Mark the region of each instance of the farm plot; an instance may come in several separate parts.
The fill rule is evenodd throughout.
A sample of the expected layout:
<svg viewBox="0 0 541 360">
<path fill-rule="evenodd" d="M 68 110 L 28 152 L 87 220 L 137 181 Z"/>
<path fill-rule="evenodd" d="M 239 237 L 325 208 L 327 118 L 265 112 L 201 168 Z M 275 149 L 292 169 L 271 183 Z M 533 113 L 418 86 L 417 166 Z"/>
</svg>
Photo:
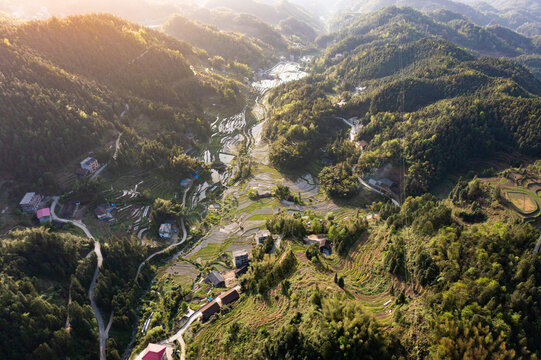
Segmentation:
<svg viewBox="0 0 541 360">
<path fill-rule="evenodd" d="M 531 217 L 538 217 L 541 213 L 541 198 L 534 193 L 526 189 L 518 187 L 512 188 L 506 188 L 502 189 L 503 193 L 504 193 L 506 198 L 512 205 L 521 215 Z"/>
</svg>

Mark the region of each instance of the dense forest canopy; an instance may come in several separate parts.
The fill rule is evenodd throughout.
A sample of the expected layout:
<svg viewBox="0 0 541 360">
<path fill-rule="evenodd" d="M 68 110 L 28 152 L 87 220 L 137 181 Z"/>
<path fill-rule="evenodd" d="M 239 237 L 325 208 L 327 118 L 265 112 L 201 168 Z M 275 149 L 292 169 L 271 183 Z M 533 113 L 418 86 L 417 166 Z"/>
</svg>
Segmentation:
<svg viewBox="0 0 541 360">
<path fill-rule="evenodd" d="M 441 34 L 450 29 L 427 16 L 411 9 L 388 8 L 377 13 L 356 18 L 340 32 L 329 37 L 334 42 L 326 51 L 324 56 L 315 62 L 313 75 L 294 84 L 289 84 L 275 90 L 268 99 L 274 108 L 274 115 L 266 125 L 266 137 L 271 140 L 271 162 L 283 168 L 294 168 L 313 158 L 324 142 L 329 142 L 328 131 L 340 125 L 337 116 L 361 118 L 362 126 L 355 139 L 370 143 L 356 162 L 356 171 L 362 175 L 371 175 L 389 163 L 406 167 L 406 192 L 418 194 L 427 191 L 447 173 L 464 169 L 464 158 L 488 158 L 496 151 L 506 151 L 513 149 L 527 155 L 538 156 L 541 152 L 540 104 L 541 84 L 526 68 L 511 60 L 476 56 L 470 52 L 444 39 L 435 39 L 421 31 L 425 23 L 430 22 Z M 540 50 L 530 40 L 514 33 L 514 45 L 522 44 L 520 49 Z M 343 106 L 331 106 L 331 99 L 337 97 L 348 100 Z M 497 48 L 510 49 L 511 40 Z M 342 181 L 349 182 L 347 174 L 343 172 Z M 487 47 L 483 40 L 479 46 Z M 352 165 L 351 156 L 347 162 Z"/>
<path fill-rule="evenodd" d="M 0 354 L 3 359 L 42 359 L 60 357 L 69 357 L 73 359 L 97 359 L 97 330 L 93 312 L 88 303 L 87 291 L 93 272 L 95 257 L 85 258 L 91 248 L 90 240 L 71 235 L 54 233 L 42 228 L 15 231 L 0 239 L 0 279 L 1 295 L 0 300 L 3 311 L 0 316 Z M 70 325 L 69 330 L 66 326 L 68 316 Z M 72 302 L 68 305 L 69 292 Z"/>
<path fill-rule="evenodd" d="M 155 139 L 159 133 L 170 139 L 165 142 L 170 149 L 173 142 L 189 147 L 196 138 L 202 139 L 209 135 L 208 119 L 202 114 L 202 109 L 213 103 L 241 104 L 241 83 L 212 72 L 194 73 L 192 66 L 208 66 L 208 57 L 206 53 L 188 44 L 156 31 L 142 27 L 110 15 L 86 15 L 43 21 L 35 21 L 6 26 L 6 32 L 0 43 L 1 83 L 4 103 L 0 111 L 0 143 L 3 151 L 0 155 L 0 171 L 8 172 L 14 177 L 36 182 L 46 172 L 61 166 L 76 156 L 80 157 L 117 131 L 124 131 L 136 127 L 137 117 L 149 118 L 155 131 L 137 134 L 138 141 Z M 132 110 L 121 118 L 121 113 L 126 113 L 126 103 Z"/>
<path fill-rule="evenodd" d="M 164 31 L 170 35 L 190 43 L 207 51 L 210 56 L 220 56 L 230 61 L 237 61 L 248 65 L 264 67 L 273 55 L 274 48 L 270 45 L 260 40 L 248 37 L 241 34 L 220 31 L 218 28 L 200 24 L 179 15 L 175 15 L 170 18 L 164 26 Z"/>
</svg>

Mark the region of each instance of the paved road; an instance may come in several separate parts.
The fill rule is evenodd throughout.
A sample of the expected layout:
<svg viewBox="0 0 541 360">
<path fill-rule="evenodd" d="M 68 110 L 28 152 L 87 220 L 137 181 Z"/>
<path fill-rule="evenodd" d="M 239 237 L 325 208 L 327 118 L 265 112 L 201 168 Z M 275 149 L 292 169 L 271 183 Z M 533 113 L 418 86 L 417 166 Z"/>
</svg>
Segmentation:
<svg viewBox="0 0 541 360">
<path fill-rule="evenodd" d="M 370 190 L 375 192 L 386 197 L 390 199 L 391 201 L 395 206 L 400 207 L 400 203 L 388 194 L 380 190 L 379 190 L 365 182 L 361 177 L 358 177 L 358 179 L 361 184 L 362 185 Z"/>
<path fill-rule="evenodd" d="M 143 228 L 138 232 L 137 237 L 140 239 L 142 239 L 142 236 L 144 232 L 148 230 L 148 228 Z"/>
<path fill-rule="evenodd" d="M 166 252 L 172 248 L 177 246 L 181 244 L 185 241 L 187 237 L 187 233 L 183 217 L 181 220 L 181 226 L 183 234 L 182 238 L 177 242 L 172 244 L 164 249 L 155 253 L 154 253 L 145 259 L 139 266 L 135 277 L 135 281 L 136 281 L 139 275 L 142 268 L 146 263 L 147 262 L 156 256 L 162 254 Z M 182 205 L 184 206 L 185 204 L 187 194 L 190 190 L 191 186 L 187 188 L 186 188 L 183 195 Z"/>
<path fill-rule="evenodd" d="M 182 336 L 192 323 L 201 316 L 201 312 L 197 311 L 192 314 L 187 321 L 177 333 L 170 337 L 166 339 L 159 342 L 158 343 L 162 345 L 169 344 L 173 343 L 178 340 L 181 346 L 181 360 L 185 360 L 186 347 Z M 241 287 L 238 285 L 233 288 L 240 292 Z"/>
<path fill-rule="evenodd" d="M 120 140 L 122 133 L 120 132 L 119 131 L 118 136 L 115 142 L 115 151 L 113 155 L 113 159 L 116 160 L 118 152 L 120 145 Z"/>
<path fill-rule="evenodd" d="M 534 249 L 533 254 L 537 254 L 538 253 L 541 246 L 541 236 L 540 236 L 536 244 Z"/>
<path fill-rule="evenodd" d="M 183 233 L 181 240 L 177 242 L 170 245 L 164 249 L 155 253 L 154 253 L 145 259 L 139 266 L 134 280 L 136 281 L 138 277 L 143 266 L 149 261 L 156 256 L 162 254 L 166 252 L 172 248 L 177 246 L 181 244 L 185 241 L 187 237 L 187 233 L 184 222 L 184 219 L 181 219 L 181 226 Z"/>
<path fill-rule="evenodd" d="M 56 215 L 55 210 L 59 200 L 58 196 L 52 198 L 54 199 L 50 209 L 52 220 L 64 223 L 70 223 L 84 231 L 87 237 L 94 240 L 94 253 L 96 253 L 97 259 L 97 263 L 88 293 L 89 299 L 98 324 L 100 353 L 100 360 L 106 360 L 106 353 L 105 351 L 108 334 L 112 321 L 113 313 L 111 316 L 108 326 L 105 327 L 102 315 L 94 298 L 94 290 L 103 260 L 100 243 L 92 235 L 84 223 L 78 220 L 69 220 L 60 218 Z"/>
</svg>

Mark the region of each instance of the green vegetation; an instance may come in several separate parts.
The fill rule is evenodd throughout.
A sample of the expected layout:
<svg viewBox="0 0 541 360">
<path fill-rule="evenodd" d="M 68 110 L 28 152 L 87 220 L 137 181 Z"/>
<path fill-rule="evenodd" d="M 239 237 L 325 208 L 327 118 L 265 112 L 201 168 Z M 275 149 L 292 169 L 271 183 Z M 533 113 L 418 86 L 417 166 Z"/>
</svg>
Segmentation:
<svg viewBox="0 0 541 360">
<path fill-rule="evenodd" d="M 173 145 L 193 146 L 209 135 L 209 121 L 202 114 L 202 107 L 213 103 L 242 104 L 241 84 L 210 72 L 194 74 L 190 66 L 208 66 L 208 58 L 189 45 L 160 33 L 128 22 L 110 15 L 87 15 L 10 25 L 6 27 L 5 41 L 0 42 L 1 90 L 4 102 L 1 108 L 0 141 L 3 150 L 0 156 L 0 169 L 19 179 L 47 185 L 48 179 L 54 178 L 47 174 L 77 157 L 83 157 L 90 150 L 102 151 L 95 146 L 103 146 L 115 129 L 123 133 L 122 142 L 127 153 L 140 152 L 132 147 L 151 139 L 158 142 L 172 152 L 176 151 Z M 118 162 L 127 164 L 138 159 L 124 154 L 118 154 Z M 103 160 L 109 159 L 111 154 L 104 154 Z"/>
<path fill-rule="evenodd" d="M 95 257 L 84 258 L 92 248 L 91 240 L 67 234 L 55 233 L 43 228 L 36 228 L 11 232 L 8 236 L 1 239 L 0 256 L 0 290 L 2 294 L 0 301 L 3 310 L 0 316 L 0 356 L 5 359 L 69 357 L 73 359 L 81 359 L 96 358 L 98 351 L 97 329 L 93 313 L 88 301 L 87 290 L 91 280 L 95 266 Z M 68 296 L 71 292 L 71 302 L 68 306 Z M 69 317 L 69 329 L 64 328 Z"/>
<path fill-rule="evenodd" d="M 389 8 L 372 15 L 354 17 L 343 30 L 331 36 L 332 44 L 328 47 L 324 56 L 315 62 L 313 76 L 280 87 L 271 93 L 269 101 L 273 108 L 272 116 L 266 126 L 265 135 L 271 141 L 270 158 L 273 164 L 284 169 L 293 169 L 307 163 L 327 143 L 336 142 L 334 128 L 340 125 L 334 114 L 348 117 L 357 115 L 364 126 L 357 132 L 356 139 L 368 141 L 369 145 L 356 160 L 350 160 L 354 153 L 349 152 L 346 158 L 350 164 L 358 164 L 355 170 L 365 177 L 371 175 L 389 164 L 405 168 L 405 189 L 408 194 L 421 194 L 428 191 L 450 172 L 465 171 L 463 159 L 491 157 L 494 152 L 515 149 L 523 154 L 537 156 L 541 153 L 540 111 L 541 103 L 541 83 L 523 66 L 505 59 L 479 58 L 447 41 L 423 35 L 427 24 L 444 33 L 445 28 L 430 17 L 410 9 Z M 343 170 L 341 176 L 335 167 L 324 172 L 326 191 L 349 194 L 351 179 Z M 331 99 L 336 97 L 346 100 L 345 106 L 335 107 L 331 105 Z M 491 43 L 485 41 L 467 43 L 476 49 Z M 331 184 L 342 180 L 344 189 L 334 190 Z M 524 44 L 528 51 L 539 51 L 535 47 Z M 508 48 L 501 44 L 493 43 L 492 48 Z M 365 89 L 358 94 L 352 93 L 359 86 Z M 336 164 L 343 160 L 331 159 Z"/>
<path fill-rule="evenodd" d="M 177 15 L 170 18 L 164 26 L 165 32 L 177 38 L 188 42 L 207 51 L 210 56 L 220 56 L 230 62 L 237 61 L 253 66 L 265 66 L 272 57 L 273 47 L 258 39 L 251 38 L 235 33 L 230 33 L 221 31 L 215 27 L 208 26 L 194 22 L 182 16 Z"/>
</svg>

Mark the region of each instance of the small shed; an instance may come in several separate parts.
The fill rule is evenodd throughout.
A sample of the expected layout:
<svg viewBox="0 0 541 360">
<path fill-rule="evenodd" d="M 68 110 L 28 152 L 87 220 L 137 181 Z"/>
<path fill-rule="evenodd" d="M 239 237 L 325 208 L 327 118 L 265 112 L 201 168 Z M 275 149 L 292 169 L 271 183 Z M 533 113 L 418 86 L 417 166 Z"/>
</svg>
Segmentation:
<svg viewBox="0 0 541 360">
<path fill-rule="evenodd" d="M 49 222 L 52 220 L 51 217 L 50 209 L 48 208 L 42 208 L 37 211 L 37 217 L 40 222 L 40 223 L 44 223 Z"/>
</svg>

